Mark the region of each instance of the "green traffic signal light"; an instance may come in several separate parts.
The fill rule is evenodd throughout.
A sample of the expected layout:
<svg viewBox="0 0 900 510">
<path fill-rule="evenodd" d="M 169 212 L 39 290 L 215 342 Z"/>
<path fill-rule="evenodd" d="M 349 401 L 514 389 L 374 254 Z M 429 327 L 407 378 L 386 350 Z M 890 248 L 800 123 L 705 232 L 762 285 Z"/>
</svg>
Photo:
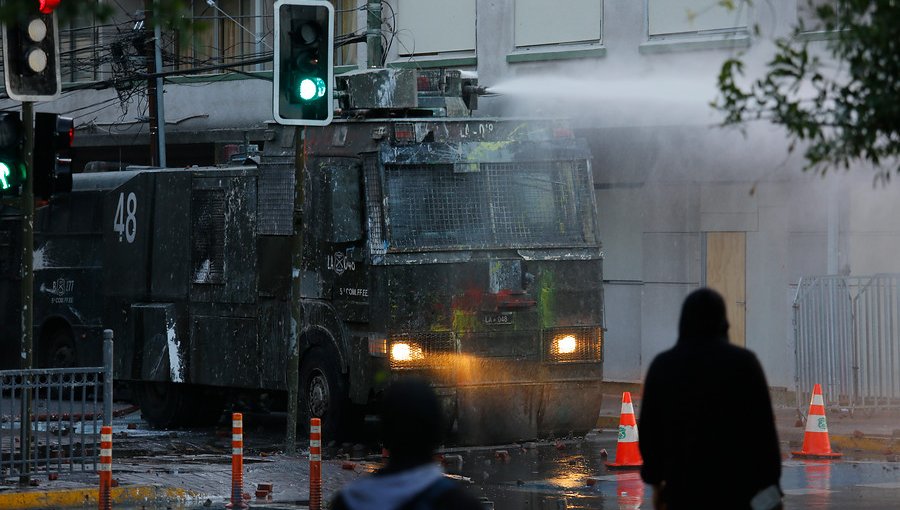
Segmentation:
<svg viewBox="0 0 900 510">
<path fill-rule="evenodd" d="M 10 112 L 0 112 L 0 194 L 4 195 L 16 194 L 20 186 L 25 183 L 27 177 L 22 156 L 23 130 L 18 113 Z"/>
<path fill-rule="evenodd" d="M 26 177 L 26 173 L 24 165 L 10 161 L 0 161 L 0 192 L 4 192 L 15 188 L 22 185 L 25 181 Z"/>
<path fill-rule="evenodd" d="M 13 191 L 24 183 L 26 178 L 26 174 L 24 166 L 14 161 L 4 160 L 0 160 L 0 193 L 4 193 L 8 191 Z"/>
<path fill-rule="evenodd" d="M 12 172 L 10 167 L 7 163 L 0 161 L 0 190 L 6 190 L 12 187 Z"/>
<path fill-rule="evenodd" d="M 298 92 L 298 96 L 305 101 L 309 101 L 321 98 L 325 95 L 327 88 L 324 80 L 319 77 L 314 77 L 310 78 L 303 78 L 300 82 Z"/>
</svg>

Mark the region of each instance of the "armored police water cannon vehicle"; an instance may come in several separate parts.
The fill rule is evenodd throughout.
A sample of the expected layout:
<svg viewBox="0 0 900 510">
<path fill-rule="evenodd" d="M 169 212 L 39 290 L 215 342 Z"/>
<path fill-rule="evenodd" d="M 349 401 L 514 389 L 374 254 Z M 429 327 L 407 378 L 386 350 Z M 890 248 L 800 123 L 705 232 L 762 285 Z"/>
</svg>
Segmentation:
<svg viewBox="0 0 900 510">
<path fill-rule="evenodd" d="M 159 428 L 217 420 L 231 395 L 267 396 L 285 402 L 293 339 L 299 341 L 299 404 L 302 416 L 321 416 L 327 435 L 340 433 L 370 411 L 391 379 L 416 375 L 429 378 L 437 388 L 458 443 L 489 443 L 587 431 L 594 425 L 601 399 L 603 339 L 602 255 L 597 230 L 590 154 L 564 122 L 504 120 L 471 116 L 479 90 L 476 79 L 454 70 L 375 69 L 336 76 L 339 108 L 331 125 L 316 128 L 273 125 L 259 165 L 174 169 L 145 169 L 74 175 L 72 192 L 56 196 L 38 212 L 35 265 L 37 359 L 42 365 L 97 364 L 103 328 L 116 331 L 116 379 L 131 382 L 145 418 Z"/>
</svg>

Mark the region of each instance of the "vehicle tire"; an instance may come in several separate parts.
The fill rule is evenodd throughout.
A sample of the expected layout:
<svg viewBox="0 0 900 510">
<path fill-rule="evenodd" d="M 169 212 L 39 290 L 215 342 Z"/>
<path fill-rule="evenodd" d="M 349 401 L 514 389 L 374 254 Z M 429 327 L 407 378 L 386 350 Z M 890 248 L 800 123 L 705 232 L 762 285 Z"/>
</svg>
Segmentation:
<svg viewBox="0 0 900 510">
<path fill-rule="evenodd" d="M 168 382 L 139 382 L 134 385 L 133 391 L 144 418 L 153 429 L 165 429 L 192 426 L 210 426 L 215 424 L 222 415 L 223 409 L 221 397 L 214 395 L 211 390 L 205 391 L 192 385 L 180 384 Z"/>
<path fill-rule="evenodd" d="M 48 333 L 46 337 L 42 336 L 41 347 L 37 357 L 37 366 L 41 368 L 72 368 L 78 366 L 76 345 L 71 331 L 67 328 L 59 327 Z M 71 381 L 72 375 L 68 375 L 54 380 L 60 382 L 59 386 L 55 383 L 50 386 L 47 394 L 50 399 L 57 400 L 81 400 L 82 394 L 82 388 L 76 388 L 74 392 L 71 386 L 63 387 L 64 382 Z M 92 393 L 89 389 L 87 393 Z"/>
<path fill-rule="evenodd" d="M 309 418 L 320 418 L 322 422 L 322 434 L 323 446 L 331 441 L 343 438 L 347 429 L 346 419 L 350 416 L 350 407 L 346 380 L 341 373 L 336 355 L 331 355 L 332 351 L 315 346 L 302 356 L 299 374 L 300 385 L 298 423 L 299 430 L 309 432 Z"/>
<path fill-rule="evenodd" d="M 58 328 L 51 332 L 43 342 L 42 352 L 40 358 L 39 365 L 44 368 L 71 368 L 77 366 L 77 351 L 73 335 L 68 329 L 62 328 Z"/>
</svg>

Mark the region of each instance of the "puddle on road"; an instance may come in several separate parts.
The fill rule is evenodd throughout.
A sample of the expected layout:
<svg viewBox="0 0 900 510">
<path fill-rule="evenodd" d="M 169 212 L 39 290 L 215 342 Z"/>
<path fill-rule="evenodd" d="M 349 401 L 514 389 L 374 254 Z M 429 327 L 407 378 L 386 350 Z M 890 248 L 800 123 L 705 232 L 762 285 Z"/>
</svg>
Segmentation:
<svg viewBox="0 0 900 510">
<path fill-rule="evenodd" d="M 615 437 L 610 435 L 610 440 L 605 442 L 571 441 L 560 444 L 544 443 L 530 444 L 528 448 L 517 446 L 463 453 L 463 468 L 459 473 L 473 480 L 472 492 L 493 501 L 496 509 L 526 509 L 545 510 L 578 509 L 631 509 L 651 508 L 650 497 L 652 490 L 643 483 L 637 470 L 613 471 L 607 469 L 600 452 L 605 448 L 611 452 Z M 497 454 L 498 450 L 504 450 L 507 454 Z"/>
</svg>

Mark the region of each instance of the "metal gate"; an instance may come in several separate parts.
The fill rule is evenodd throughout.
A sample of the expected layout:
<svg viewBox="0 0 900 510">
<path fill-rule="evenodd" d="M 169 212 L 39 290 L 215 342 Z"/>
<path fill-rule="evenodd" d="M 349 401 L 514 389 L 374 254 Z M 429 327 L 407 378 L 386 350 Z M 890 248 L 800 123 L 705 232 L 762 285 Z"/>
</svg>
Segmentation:
<svg viewBox="0 0 900 510">
<path fill-rule="evenodd" d="M 793 303 L 794 313 L 793 317 L 795 344 L 797 405 L 801 410 L 815 383 L 822 385 L 827 405 L 853 407 L 877 407 L 900 406 L 900 284 L 900 275 L 880 274 L 866 277 L 820 276 L 801 279 Z"/>
<path fill-rule="evenodd" d="M 107 329 L 104 333 L 104 367 L 10 370 L 0 371 L 0 480 L 12 476 L 27 477 L 33 473 L 84 470 L 96 471 L 100 442 L 100 431 L 102 423 L 112 423 L 112 332 Z"/>
<path fill-rule="evenodd" d="M 892 275 L 882 274 L 863 281 L 855 298 L 856 326 L 855 334 L 856 346 L 856 405 L 877 407 L 900 406 L 900 284 L 900 275 Z"/>
</svg>

